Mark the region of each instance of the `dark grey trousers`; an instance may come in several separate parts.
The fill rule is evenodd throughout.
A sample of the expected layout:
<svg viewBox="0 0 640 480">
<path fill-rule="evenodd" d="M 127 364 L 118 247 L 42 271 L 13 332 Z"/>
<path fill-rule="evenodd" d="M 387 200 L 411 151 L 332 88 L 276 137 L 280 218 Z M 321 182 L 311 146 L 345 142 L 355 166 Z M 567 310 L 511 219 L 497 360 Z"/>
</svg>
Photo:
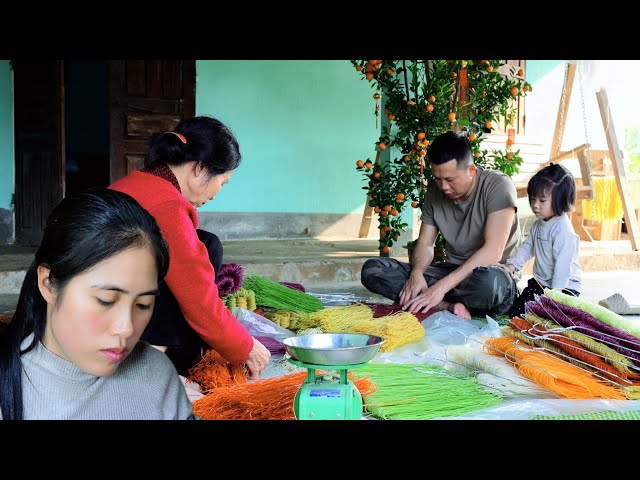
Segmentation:
<svg viewBox="0 0 640 480">
<path fill-rule="evenodd" d="M 506 271 L 499 267 L 476 267 L 472 273 L 457 286 L 444 296 L 444 300 L 451 303 L 463 303 L 473 316 L 495 315 L 507 312 L 511 306 L 518 293 L 518 288 L 516 282 Z M 361 282 L 369 290 L 397 302 L 400 291 L 409 277 L 412 268 L 410 264 L 391 258 L 381 257 L 367 260 L 364 264 L 361 271 Z M 425 270 L 424 277 L 429 287 L 454 271 L 459 266 L 444 262 L 436 262 Z"/>
<path fill-rule="evenodd" d="M 153 313 L 150 321 L 142 335 L 141 339 L 155 345 L 168 346 L 166 353 L 173 363 L 180 375 L 187 376 L 189 370 L 201 357 L 201 350 L 210 348 L 207 344 L 190 325 L 184 317 L 177 301 L 164 281 L 159 286 L 160 294 L 156 299 Z M 218 237 L 213 233 L 197 229 L 198 238 L 204 243 L 207 248 L 209 259 L 214 268 L 216 280 L 223 261 L 223 247 Z"/>
</svg>

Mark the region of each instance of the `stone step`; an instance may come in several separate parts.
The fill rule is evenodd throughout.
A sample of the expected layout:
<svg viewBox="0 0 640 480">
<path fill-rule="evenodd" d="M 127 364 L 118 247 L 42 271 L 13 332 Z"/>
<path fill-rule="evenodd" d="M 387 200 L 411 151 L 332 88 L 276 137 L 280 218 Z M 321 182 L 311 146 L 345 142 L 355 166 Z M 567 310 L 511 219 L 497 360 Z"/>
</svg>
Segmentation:
<svg viewBox="0 0 640 480">
<path fill-rule="evenodd" d="M 318 286 L 339 285 L 351 282 L 359 282 L 361 266 L 366 259 L 378 256 L 376 239 L 317 238 L 313 239 L 272 240 L 237 240 L 224 242 L 224 263 L 238 263 L 244 266 L 245 275 L 255 273 L 279 281 L 300 283 L 306 286 Z M 629 240 L 613 241 L 581 242 L 580 264 L 584 271 L 640 270 L 640 253 L 632 250 Z M 33 253 L 5 254 L 0 249 L 0 295 L 18 295 L 25 273 L 33 258 Z M 401 255 L 392 255 L 402 261 L 409 261 L 404 249 L 399 248 Z M 532 262 L 528 263 L 523 273 L 530 274 Z"/>
</svg>

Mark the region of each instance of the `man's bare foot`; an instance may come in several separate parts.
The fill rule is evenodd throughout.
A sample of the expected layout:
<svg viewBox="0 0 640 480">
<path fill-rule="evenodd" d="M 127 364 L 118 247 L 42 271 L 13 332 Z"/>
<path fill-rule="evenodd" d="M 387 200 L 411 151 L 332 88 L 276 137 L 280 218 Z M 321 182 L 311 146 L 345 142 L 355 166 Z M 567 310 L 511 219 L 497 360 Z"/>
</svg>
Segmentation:
<svg viewBox="0 0 640 480">
<path fill-rule="evenodd" d="M 471 316 L 470 313 L 464 305 L 465 304 L 459 303 L 454 303 L 456 304 L 452 304 L 452 308 L 450 311 L 456 315 L 461 317 L 467 320 L 471 320 Z"/>
<path fill-rule="evenodd" d="M 446 310 L 467 320 L 471 320 L 471 316 L 469 311 L 467 309 L 462 303 L 450 303 L 445 301 L 441 301 L 433 310 L 438 311 Z"/>
</svg>

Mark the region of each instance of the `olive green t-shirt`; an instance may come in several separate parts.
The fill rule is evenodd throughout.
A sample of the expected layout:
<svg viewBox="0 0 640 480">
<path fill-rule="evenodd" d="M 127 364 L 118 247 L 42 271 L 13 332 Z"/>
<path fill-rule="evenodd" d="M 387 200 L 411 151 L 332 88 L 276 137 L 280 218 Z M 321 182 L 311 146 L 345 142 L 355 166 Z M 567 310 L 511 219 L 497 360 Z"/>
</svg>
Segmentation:
<svg viewBox="0 0 640 480">
<path fill-rule="evenodd" d="M 470 196 L 464 201 L 457 204 L 452 200 L 446 197 L 434 183 L 429 184 L 421 217 L 421 222 L 437 227 L 446 241 L 446 251 L 447 262 L 458 265 L 462 264 L 484 245 L 484 230 L 489 214 L 512 206 L 517 213 L 517 195 L 515 186 L 509 176 L 501 172 L 477 167 L 477 182 Z M 501 260 L 503 262 L 510 258 L 522 241 L 517 215 L 516 213 Z"/>
</svg>

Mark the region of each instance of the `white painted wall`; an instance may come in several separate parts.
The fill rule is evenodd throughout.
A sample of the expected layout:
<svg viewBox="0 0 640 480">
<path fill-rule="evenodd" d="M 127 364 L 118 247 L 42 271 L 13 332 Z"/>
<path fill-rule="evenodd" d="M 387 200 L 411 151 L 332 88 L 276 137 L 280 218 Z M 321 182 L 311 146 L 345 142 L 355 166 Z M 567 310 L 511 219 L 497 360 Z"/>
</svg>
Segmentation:
<svg viewBox="0 0 640 480">
<path fill-rule="evenodd" d="M 604 86 L 609 102 L 613 120 L 613 127 L 616 133 L 620 147 L 624 148 L 624 136 L 625 128 L 631 126 L 640 126 L 640 98 L 635 87 L 640 74 L 640 60 L 579 60 L 568 111 L 561 149 L 566 150 L 584 143 L 588 140 L 593 149 L 607 149 L 605 131 L 597 101 L 596 92 Z M 533 90 L 527 97 L 527 115 L 526 136 L 544 143 L 550 143 L 555 125 L 564 77 L 565 64 L 561 63 L 547 74 L 536 80 Z"/>
</svg>

